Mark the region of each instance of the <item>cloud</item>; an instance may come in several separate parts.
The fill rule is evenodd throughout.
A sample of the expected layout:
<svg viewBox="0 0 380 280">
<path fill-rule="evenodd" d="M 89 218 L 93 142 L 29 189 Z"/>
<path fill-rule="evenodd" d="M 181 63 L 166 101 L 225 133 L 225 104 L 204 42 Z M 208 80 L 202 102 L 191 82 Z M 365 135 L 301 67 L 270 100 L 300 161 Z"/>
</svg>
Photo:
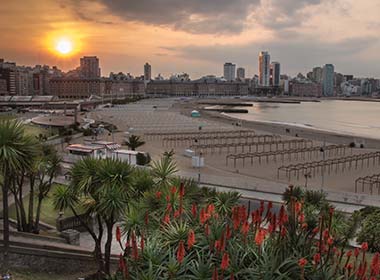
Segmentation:
<svg viewBox="0 0 380 280">
<path fill-rule="evenodd" d="M 186 58 L 196 59 L 200 61 L 207 61 L 221 64 L 226 61 L 232 61 L 238 65 L 252 69 L 256 74 L 257 70 L 257 61 L 258 53 L 262 50 L 267 50 L 270 52 L 272 61 L 278 61 L 283 65 L 282 70 L 288 74 L 293 75 L 301 71 L 309 71 L 312 67 L 328 63 L 332 63 L 336 65 L 338 70 L 343 69 L 357 73 L 357 65 L 352 63 L 352 61 L 359 60 L 361 55 L 369 48 L 379 43 L 379 38 L 370 36 L 346 39 L 336 42 L 324 42 L 308 37 L 300 37 L 299 39 L 291 41 L 287 40 L 276 40 L 268 42 L 254 42 L 243 45 L 223 45 L 201 46 L 191 45 L 175 49 L 171 47 L 163 47 L 164 50 L 169 50 L 181 57 Z"/>
<path fill-rule="evenodd" d="M 148 24 L 157 25 L 169 26 L 177 30 L 181 30 L 193 33 L 203 33 L 207 34 L 214 33 L 237 33 L 242 31 L 247 17 L 252 9 L 256 6 L 260 4 L 260 0 L 159 0 L 97 0 L 101 3 L 113 14 L 127 21 L 143 22 Z"/>
<path fill-rule="evenodd" d="M 259 8 L 255 10 L 254 16 L 259 23 L 269 28 L 277 30 L 280 29 L 285 29 L 290 27 L 299 26 L 306 20 L 308 15 L 305 11 L 305 9 L 314 6 L 320 5 L 324 0 L 261 0 L 261 4 Z M 335 2 L 336 0 L 331 1 Z"/>
</svg>

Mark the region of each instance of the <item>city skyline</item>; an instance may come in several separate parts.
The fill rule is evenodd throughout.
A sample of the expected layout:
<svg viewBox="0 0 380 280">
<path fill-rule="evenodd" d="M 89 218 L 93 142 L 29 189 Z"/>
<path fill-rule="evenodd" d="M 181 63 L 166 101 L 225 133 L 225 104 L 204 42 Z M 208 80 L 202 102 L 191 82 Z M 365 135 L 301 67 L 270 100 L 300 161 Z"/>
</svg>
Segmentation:
<svg viewBox="0 0 380 280">
<path fill-rule="evenodd" d="M 223 75 L 221 65 L 226 61 L 231 61 L 239 67 L 245 67 L 247 78 L 257 74 L 257 54 L 262 50 L 268 50 L 282 65 L 282 73 L 295 75 L 299 72 L 304 73 L 315 65 L 334 64 L 337 72 L 365 77 L 379 77 L 378 65 L 380 60 L 377 50 L 379 46 L 379 40 L 373 31 L 380 23 L 376 13 L 380 5 L 369 0 L 358 3 L 351 0 L 337 0 L 332 3 L 322 0 L 286 0 L 286 5 L 280 5 L 279 1 L 239 0 L 233 5 L 227 1 L 218 2 L 208 1 L 202 5 L 196 1 L 177 1 L 173 8 L 172 0 L 156 1 L 148 0 L 137 3 L 126 1 L 92 1 L 77 1 L 65 0 L 59 1 L 43 0 L 33 1 L 25 0 L 21 5 L 18 1 L 3 3 L 0 9 L 2 16 L 0 20 L 3 40 L 0 44 L 1 55 L 7 60 L 27 65 L 42 64 L 56 65 L 66 71 L 75 67 L 79 57 L 96 55 L 100 60 L 103 73 L 116 72 L 130 72 L 140 76 L 143 72 L 142 65 L 147 61 L 151 64 L 154 76 L 161 72 L 165 77 L 172 73 L 187 72 L 194 78 L 209 74 Z M 73 55 L 60 56 L 54 51 L 54 41 L 62 37 L 69 37 L 73 42 Z"/>
</svg>

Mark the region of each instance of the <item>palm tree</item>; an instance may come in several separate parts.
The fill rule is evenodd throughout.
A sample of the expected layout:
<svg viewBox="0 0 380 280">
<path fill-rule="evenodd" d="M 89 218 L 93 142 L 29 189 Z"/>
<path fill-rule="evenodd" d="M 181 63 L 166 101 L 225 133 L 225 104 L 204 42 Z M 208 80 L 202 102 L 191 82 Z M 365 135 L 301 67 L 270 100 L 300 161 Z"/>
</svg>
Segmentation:
<svg viewBox="0 0 380 280">
<path fill-rule="evenodd" d="M 95 254 L 98 265 L 99 275 L 103 274 L 110 275 L 110 267 L 111 247 L 113 235 L 113 228 L 123 211 L 127 208 L 130 198 L 135 196 L 138 191 L 134 189 L 132 182 L 132 169 L 127 163 L 116 160 L 107 159 L 103 160 L 89 158 L 78 162 L 73 166 L 70 172 L 72 179 L 71 186 L 59 187 L 54 194 L 53 200 L 56 209 L 63 210 L 69 207 L 95 241 Z M 96 217 L 97 221 L 98 230 L 96 231 L 88 226 L 82 215 L 79 215 L 79 210 L 89 215 Z M 105 230 L 107 234 L 106 241 L 104 247 L 104 257 L 103 257 L 101 241 Z"/>
<path fill-rule="evenodd" d="M 146 143 L 142 140 L 141 140 L 140 136 L 132 135 L 131 134 L 125 142 L 125 143 L 130 149 L 134 151 L 139 147 L 145 144 Z"/>
<path fill-rule="evenodd" d="M 48 146 L 43 146 L 42 149 L 43 153 L 43 157 L 40 166 L 38 174 L 38 179 L 39 183 L 38 184 L 37 205 L 35 222 L 33 231 L 39 233 L 39 226 L 41 210 L 42 202 L 48 195 L 50 191 L 53 184 L 53 180 L 58 174 L 61 169 L 60 162 L 61 164 L 61 158 L 58 154 L 55 149 Z"/>
<path fill-rule="evenodd" d="M 167 186 L 172 183 L 175 178 L 174 179 L 174 174 L 178 171 L 176 163 L 173 161 L 171 157 L 164 157 L 158 161 L 154 161 L 152 164 L 152 175 L 155 181 L 155 184 L 160 187 L 164 187 Z"/>
<path fill-rule="evenodd" d="M 36 144 L 33 138 L 25 134 L 24 128 L 21 122 L 10 120 L 0 122 L 0 171 L 3 177 L 2 184 L 3 208 L 3 226 L 4 254 L 3 269 L 7 270 L 8 266 L 9 238 L 9 223 L 8 200 L 8 195 L 10 186 L 14 177 L 13 175 L 20 170 L 27 168 L 31 163 L 32 160 L 35 155 L 35 148 Z"/>
</svg>

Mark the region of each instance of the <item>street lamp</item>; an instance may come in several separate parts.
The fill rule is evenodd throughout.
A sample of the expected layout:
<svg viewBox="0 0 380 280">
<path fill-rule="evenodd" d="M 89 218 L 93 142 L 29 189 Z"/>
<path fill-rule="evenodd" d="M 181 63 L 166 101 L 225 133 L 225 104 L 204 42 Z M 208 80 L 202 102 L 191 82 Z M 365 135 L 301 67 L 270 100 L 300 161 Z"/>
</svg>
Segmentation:
<svg viewBox="0 0 380 280">
<path fill-rule="evenodd" d="M 324 185 L 324 171 L 325 167 L 323 163 L 322 165 L 321 176 L 322 181 L 321 179 L 321 191 L 323 191 Z M 325 161 L 325 149 L 326 143 L 324 138 L 324 142 L 323 147 L 320 148 L 320 152 L 324 153 L 323 154 L 323 161 Z"/>
</svg>

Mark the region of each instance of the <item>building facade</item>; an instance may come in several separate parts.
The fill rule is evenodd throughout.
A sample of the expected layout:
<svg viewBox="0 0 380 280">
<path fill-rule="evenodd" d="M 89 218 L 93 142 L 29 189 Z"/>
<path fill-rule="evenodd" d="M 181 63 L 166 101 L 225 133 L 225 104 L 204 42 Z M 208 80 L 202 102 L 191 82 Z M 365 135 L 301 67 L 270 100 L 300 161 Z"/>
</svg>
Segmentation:
<svg viewBox="0 0 380 280">
<path fill-rule="evenodd" d="M 145 81 L 149 81 L 153 78 L 152 77 L 151 65 L 147 63 L 144 66 L 144 79 Z"/>
<path fill-rule="evenodd" d="M 98 78 L 96 79 L 71 78 L 70 78 L 54 78 L 50 80 L 50 86 L 51 94 L 61 99 L 86 99 L 93 95 L 98 96 L 103 96 L 106 92 L 106 83 L 105 79 Z"/>
<path fill-rule="evenodd" d="M 243 80 L 245 79 L 245 68 L 240 67 L 238 68 L 237 69 L 237 79 L 242 81 Z"/>
<path fill-rule="evenodd" d="M 280 63 L 276 62 L 272 62 L 271 64 L 270 71 L 270 85 L 275 86 L 280 86 Z"/>
<path fill-rule="evenodd" d="M 240 82 L 231 82 L 223 81 L 216 79 L 206 78 L 208 79 L 201 79 L 193 81 L 179 81 L 167 80 L 159 81 L 155 80 L 148 83 L 146 91 L 147 95 L 159 97 L 160 96 L 231 96 L 248 95 L 248 83 Z"/>
<path fill-rule="evenodd" d="M 101 70 L 99 66 L 99 59 L 95 56 L 85 56 L 81 58 L 80 59 L 80 74 L 82 78 L 86 78 L 90 79 L 99 78 L 101 77 Z"/>
<path fill-rule="evenodd" d="M 322 80 L 323 90 L 323 95 L 326 96 L 333 96 L 334 94 L 334 66 L 331 64 L 326 64 L 323 68 L 323 76 Z"/>
<path fill-rule="evenodd" d="M 234 81 L 236 78 L 235 74 L 236 72 L 236 65 L 232 63 L 228 62 L 224 64 L 224 79 L 228 81 Z"/>
<path fill-rule="evenodd" d="M 270 86 L 270 56 L 268 52 L 261 51 L 259 55 L 259 85 L 262 86 Z"/>
<path fill-rule="evenodd" d="M 320 97 L 322 94 L 322 86 L 320 83 L 308 82 L 291 81 L 289 84 L 289 89 L 290 95 L 294 96 L 305 97 Z"/>
</svg>

